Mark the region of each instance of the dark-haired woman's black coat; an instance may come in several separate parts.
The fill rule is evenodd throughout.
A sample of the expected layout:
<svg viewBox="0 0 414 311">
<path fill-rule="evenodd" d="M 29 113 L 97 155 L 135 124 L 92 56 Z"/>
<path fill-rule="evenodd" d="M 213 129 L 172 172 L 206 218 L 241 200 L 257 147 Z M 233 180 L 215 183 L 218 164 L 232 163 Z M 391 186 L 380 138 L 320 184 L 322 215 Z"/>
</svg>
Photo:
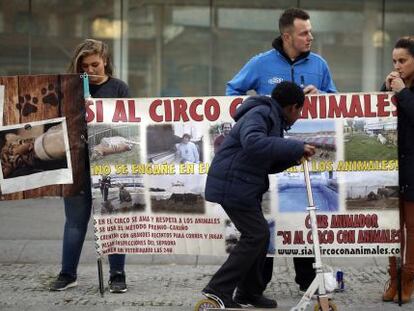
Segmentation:
<svg viewBox="0 0 414 311">
<path fill-rule="evenodd" d="M 414 201 L 414 87 L 410 88 L 405 88 L 395 95 L 397 100 L 398 114 L 398 136 L 399 158 L 399 178 L 400 188 L 403 195 L 403 199 L 409 201 Z"/>
</svg>

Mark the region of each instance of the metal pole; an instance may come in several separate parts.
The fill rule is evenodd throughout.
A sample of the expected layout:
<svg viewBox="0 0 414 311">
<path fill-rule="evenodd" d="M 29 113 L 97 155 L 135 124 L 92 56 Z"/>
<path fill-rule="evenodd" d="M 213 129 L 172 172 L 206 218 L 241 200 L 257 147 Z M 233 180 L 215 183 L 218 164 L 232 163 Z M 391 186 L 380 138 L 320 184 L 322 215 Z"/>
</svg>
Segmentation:
<svg viewBox="0 0 414 311">
<path fill-rule="evenodd" d="M 314 251 L 315 259 L 315 269 L 322 268 L 320 248 L 318 233 L 316 213 L 316 208 L 314 204 L 313 196 L 311 187 L 309 171 L 308 165 L 308 161 L 304 160 L 302 163 L 304 171 L 304 174 L 307 191 L 309 206 L 307 209 L 309 212 L 310 219 L 312 231 L 312 235 Z"/>
<path fill-rule="evenodd" d="M 104 282 L 103 275 L 102 262 L 102 258 L 100 257 L 98 257 L 97 260 L 98 275 L 99 285 L 99 290 L 101 297 L 104 297 Z"/>
</svg>

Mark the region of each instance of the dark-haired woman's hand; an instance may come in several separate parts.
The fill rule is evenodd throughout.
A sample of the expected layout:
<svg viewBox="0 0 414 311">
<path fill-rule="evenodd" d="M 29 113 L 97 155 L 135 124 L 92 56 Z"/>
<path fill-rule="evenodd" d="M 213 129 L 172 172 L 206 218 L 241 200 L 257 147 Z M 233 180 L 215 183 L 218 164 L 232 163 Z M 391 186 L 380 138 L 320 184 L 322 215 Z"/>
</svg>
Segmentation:
<svg viewBox="0 0 414 311">
<path fill-rule="evenodd" d="M 392 79 L 391 84 L 391 90 L 397 93 L 399 92 L 406 87 L 404 81 L 399 77 Z"/>
<path fill-rule="evenodd" d="M 396 71 L 392 71 L 391 73 L 387 75 L 385 82 L 386 87 L 386 91 L 387 89 L 388 91 L 392 89 L 391 84 L 392 80 L 396 78 L 399 78 L 400 76 L 398 72 Z"/>
</svg>

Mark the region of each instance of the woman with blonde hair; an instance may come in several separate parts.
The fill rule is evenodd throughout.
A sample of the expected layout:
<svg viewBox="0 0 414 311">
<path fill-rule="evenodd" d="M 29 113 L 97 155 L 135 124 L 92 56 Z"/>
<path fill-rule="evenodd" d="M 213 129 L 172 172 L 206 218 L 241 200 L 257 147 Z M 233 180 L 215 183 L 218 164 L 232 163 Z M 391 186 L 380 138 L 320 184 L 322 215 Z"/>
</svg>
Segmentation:
<svg viewBox="0 0 414 311">
<path fill-rule="evenodd" d="M 87 171 L 83 180 L 75 182 L 83 182 L 82 194 L 64 199 L 65 213 L 66 218 L 64 230 L 62 257 L 62 267 L 58 276 L 50 285 L 50 290 L 55 291 L 61 291 L 77 285 L 77 269 L 92 209 L 92 201 L 91 192 L 90 173 Z M 75 48 L 74 55 L 68 69 L 68 73 L 86 73 L 89 77 L 89 85 L 91 96 L 98 98 L 115 98 L 130 97 L 128 86 L 122 81 L 113 77 L 113 68 L 107 45 L 103 42 L 92 39 L 87 39 Z M 124 268 L 125 264 L 125 254 L 114 254 L 109 256 L 110 271 L 109 290 L 113 293 L 122 293 L 127 291 Z M 89 162 L 85 166 L 88 170 L 90 166 Z M 88 154 L 84 157 L 88 160 Z"/>
<path fill-rule="evenodd" d="M 398 156 L 399 164 L 399 170 L 400 200 L 401 228 L 406 231 L 405 239 L 402 239 L 402 260 L 403 258 L 401 285 L 401 297 L 402 303 L 406 303 L 410 301 L 414 290 L 414 165 L 412 164 L 414 161 L 414 36 L 401 37 L 395 44 L 392 55 L 394 69 L 386 78 L 383 90 L 391 91 L 395 92 L 396 103 L 398 110 L 398 142 L 399 152 Z M 398 302 L 398 290 L 396 257 L 391 257 L 389 269 L 390 281 L 383 295 L 383 300 Z"/>
</svg>

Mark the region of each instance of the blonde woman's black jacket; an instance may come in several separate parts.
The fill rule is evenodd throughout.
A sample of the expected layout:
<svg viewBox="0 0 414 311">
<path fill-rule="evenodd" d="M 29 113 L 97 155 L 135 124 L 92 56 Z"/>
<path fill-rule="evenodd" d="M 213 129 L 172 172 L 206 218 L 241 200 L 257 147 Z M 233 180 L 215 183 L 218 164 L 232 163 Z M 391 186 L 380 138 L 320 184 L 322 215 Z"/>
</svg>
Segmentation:
<svg viewBox="0 0 414 311">
<path fill-rule="evenodd" d="M 206 200 L 218 203 L 226 208 L 243 209 L 260 208 L 262 196 L 267 190 L 269 186 L 268 174 L 277 173 L 297 164 L 304 152 L 304 142 L 283 138 L 283 132 L 286 126 L 281 107 L 274 99 L 264 96 L 253 96 L 246 99 L 237 110 L 234 118 L 236 122 L 230 133 L 225 139 L 219 150 L 214 157 L 209 170 L 206 185 L 205 194 Z"/>
</svg>

